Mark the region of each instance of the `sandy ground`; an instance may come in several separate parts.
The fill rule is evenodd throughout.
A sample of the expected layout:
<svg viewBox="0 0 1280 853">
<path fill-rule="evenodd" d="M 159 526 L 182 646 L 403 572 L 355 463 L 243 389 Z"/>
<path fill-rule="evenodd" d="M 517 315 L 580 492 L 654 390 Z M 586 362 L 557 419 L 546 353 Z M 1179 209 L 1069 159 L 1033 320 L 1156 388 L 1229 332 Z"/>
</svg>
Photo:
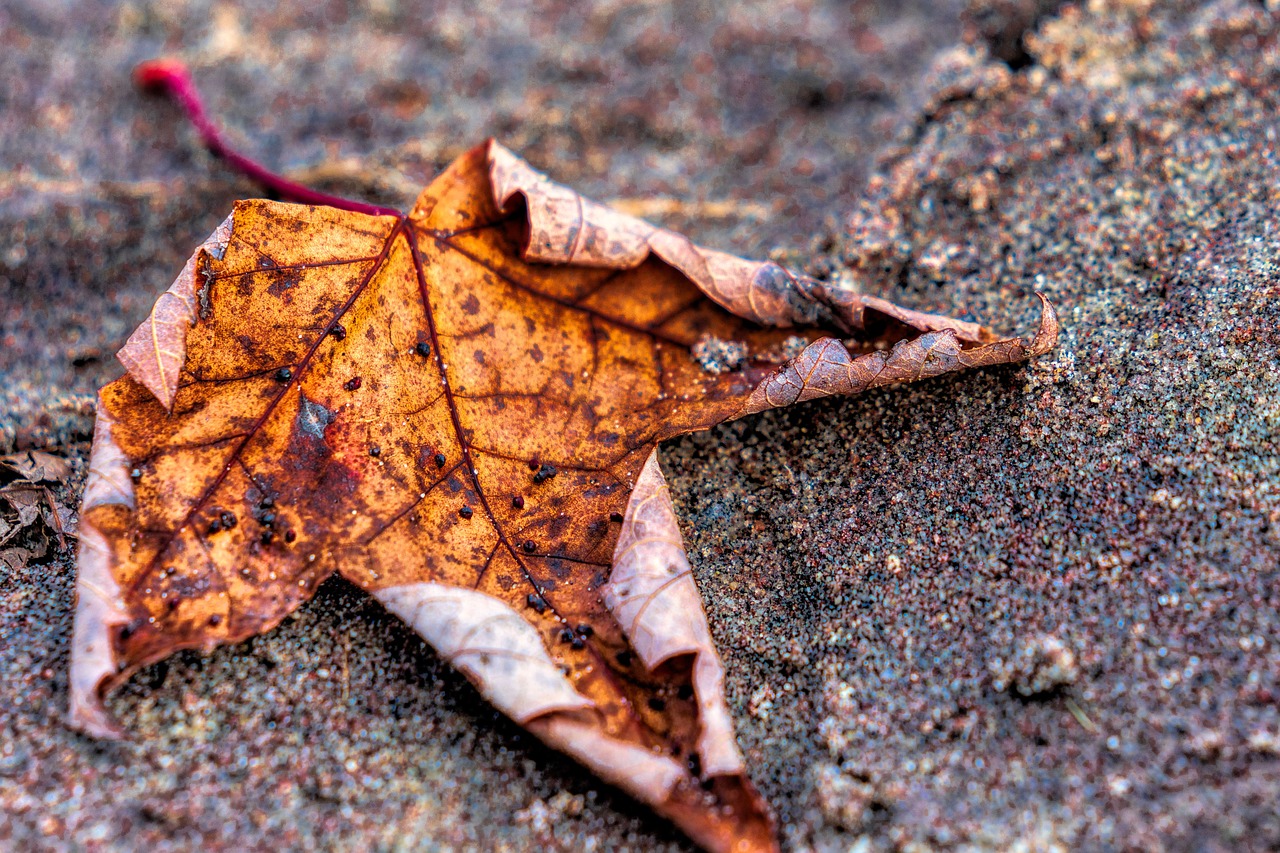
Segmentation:
<svg viewBox="0 0 1280 853">
<path fill-rule="evenodd" d="M 1059 350 L 1037 362 L 766 414 L 662 449 L 727 676 L 730 702 L 755 779 L 777 809 L 788 849 L 1274 849 L 1280 845 L 1280 454 L 1280 13 L 1273 2 L 1095 2 L 1080 10 L 1033 2 L 800 4 L 496 4 L 486 12 L 374 0 L 363 4 L 5 3 L 0 21 L 0 449 L 40 447 L 70 459 L 78 474 L 56 494 L 68 506 L 79 501 L 95 387 L 120 372 L 111 355 L 195 245 L 250 188 L 201 153 L 172 108 L 130 89 L 130 65 L 163 52 L 187 59 L 234 139 L 266 160 L 333 190 L 403 206 L 438 167 L 486 135 L 495 135 L 559 179 L 720 247 L 779 258 L 918 307 L 973 315 L 1005 332 L 1032 328 L 1036 288 L 1058 304 L 1065 328 Z M 133 740 L 97 745 L 63 728 L 74 564 L 51 543 L 45 556 L 0 567 L 0 846 L 28 849 L 687 849 L 687 842 L 627 799 L 523 736 L 372 601 L 336 581 L 271 635 L 203 657 L 187 653 L 140 673 L 110 701 Z"/>
</svg>

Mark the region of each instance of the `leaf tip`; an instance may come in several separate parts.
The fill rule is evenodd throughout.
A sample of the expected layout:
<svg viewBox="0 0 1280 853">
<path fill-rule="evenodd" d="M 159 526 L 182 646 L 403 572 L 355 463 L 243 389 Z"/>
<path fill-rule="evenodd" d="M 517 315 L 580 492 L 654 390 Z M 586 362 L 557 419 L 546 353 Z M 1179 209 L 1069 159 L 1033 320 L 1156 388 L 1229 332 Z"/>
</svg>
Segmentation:
<svg viewBox="0 0 1280 853">
<path fill-rule="evenodd" d="M 1033 357 L 1045 354 L 1056 347 L 1060 331 L 1060 325 L 1057 313 L 1052 304 L 1044 293 L 1036 290 L 1035 295 L 1040 299 L 1042 307 L 1040 323 L 1036 334 L 1029 346 L 1029 356 Z"/>
<path fill-rule="evenodd" d="M 168 290 L 158 297 L 149 316 L 130 336 L 115 356 L 131 376 L 150 391 L 168 412 L 172 412 L 181 370 L 186 361 L 186 331 L 198 321 L 201 309 L 208 297 L 207 291 L 198 286 L 199 267 L 202 255 L 221 260 L 231 239 L 236 215 L 233 211 L 192 254 Z M 236 211 L 242 206 L 237 202 Z"/>
<path fill-rule="evenodd" d="M 116 357 L 128 374 L 149 390 L 168 413 L 172 412 L 177 389 L 176 374 L 172 383 L 168 382 L 166 377 L 150 365 L 146 364 L 140 351 L 145 351 L 146 345 L 142 327 L 138 327 L 122 348 L 116 352 Z"/>
<path fill-rule="evenodd" d="M 73 692 L 71 695 L 70 708 L 67 720 L 68 727 L 89 737 L 97 739 L 117 741 L 126 739 L 126 733 L 106 710 L 100 698 L 95 695 L 86 699 Z"/>
<path fill-rule="evenodd" d="M 594 706 L 590 699 L 577 692 L 549 654 L 539 632 L 502 600 L 483 592 L 431 582 L 418 582 L 373 589 L 372 594 L 391 612 L 405 621 L 449 662 L 467 675 L 486 699 L 521 725 L 532 719 L 552 713 L 577 711 Z"/>
</svg>

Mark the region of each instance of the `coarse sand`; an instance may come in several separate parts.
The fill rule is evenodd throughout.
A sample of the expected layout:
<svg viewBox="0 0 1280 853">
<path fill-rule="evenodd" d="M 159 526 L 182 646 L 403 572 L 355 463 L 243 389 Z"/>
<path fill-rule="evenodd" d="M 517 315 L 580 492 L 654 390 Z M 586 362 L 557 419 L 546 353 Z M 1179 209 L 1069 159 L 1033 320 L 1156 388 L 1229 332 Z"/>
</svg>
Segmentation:
<svg viewBox="0 0 1280 853">
<path fill-rule="evenodd" d="M 74 509 L 84 480 L 94 388 L 121 372 L 112 355 L 195 245 L 250 188 L 200 150 L 172 106 L 131 89 L 130 66 L 160 53 L 184 57 L 237 145 L 323 188 L 401 206 L 452 156 L 492 134 L 565 183 L 727 250 L 776 258 L 922 309 L 959 312 L 1008 332 L 1032 330 L 1038 289 L 1058 305 L 1064 330 L 1058 350 L 1034 362 L 768 413 L 663 446 L 662 455 L 728 679 L 728 696 L 752 775 L 778 812 L 785 848 L 801 850 L 1263 850 L 1280 848 L 1280 138 L 1280 4 L 1269 2 L 903 2 L 484 4 L 205 3 L 15 1 L 0 10 L 0 450 L 38 447 L 70 459 L 78 474 L 55 497 Z M 43 557 L 0 564 L 0 847 L 26 850 L 458 849 L 685 850 L 684 837 L 504 720 L 377 603 L 335 580 L 270 635 L 204 656 L 186 652 L 141 672 L 109 700 L 131 740 L 97 744 L 64 728 L 74 563 L 53 546 Z"/>
</svg>

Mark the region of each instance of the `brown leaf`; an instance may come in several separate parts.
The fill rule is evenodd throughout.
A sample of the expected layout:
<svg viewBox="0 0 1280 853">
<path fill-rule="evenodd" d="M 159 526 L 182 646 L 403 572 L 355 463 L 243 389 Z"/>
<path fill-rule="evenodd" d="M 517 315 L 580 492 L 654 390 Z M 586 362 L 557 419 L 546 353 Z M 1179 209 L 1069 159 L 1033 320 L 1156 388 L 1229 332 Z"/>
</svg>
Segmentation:
<svg viewBox="0 0 1280 853">
<path fill-rule="evenodd" d="M 24 481 L 18 481 L 0 488 L 0 501 L 8 505 L 17 514 L 16 522 L 19 529 L 29 527 L 41 519 L 40 510 L 43 496 L 38 486 L 32 483 Z"/>
<path fill-rule="evenodd" d="M 67 550 L 66 525 L 71 516 L 69 510 L 59 504 L 47 486 L 25 480 L 17 480 L 0 487 L 0 546 L 11 545 L 3 555 L 6 565 L 17 566 L 42 557 L 49 551 L 46 529 L 56 535 L 61 550 Z"/>
<path fill-rule="evenodd" d="M 207 310 L 208 286 L 197 281 L 197 271 L 206 259 L 220 259 L 230 237 L 232 217 L 228 217 L 192 255 L 168 290 L 159 297 L 145 323 L 136 330 L 116 356 L 130 374 L 152 392 L 167 410 L 172 407 L 180 375 L 186 362 L 186 331 L 195 324 L 202 310 Z"/>
<path fill-rule="evenodd" d="M 72 470 L 69 464 L 61 458 L 39 450 L 27 450 L 0 457 L 0 466 L 7 468 L 22 478 L 34 483 L 41 482 L 63 482 L 71 476 Z"/>
<path fill-rule="evenodd" d="M 14 547 L 0 550 L 0 566 L 13 570 L 20 569 L 43 556 L 45 552 L 43 549 L 30 549 Z"/>
<path fill-rule="evenodd" d="M 723 678 L 654 452 L 661 440 L 772 406 L 1030 357 L 1053 347 L 1057 321 L 1047 304 L 1036 339 L 998 341 L 979 326 L 907 310 L 759 263 L 700 248 L 687 239 L 582 199 L 490 141 L 463 156 L 429 186 L 407 218 L 259 201 L 244 201 L 196 254 L 120 355 L 131 374 L 103 389 L 84 506 L 71 686 L 72 722 L 93 734 L 115 734 L 100 697 L 139 667 L 184 648 L 210 648 L 268 631 L 335 572 L 366 590 L 415 629 L 507 715 L 670 818 L 708 850 L 775 848 L 769 810 L 746 777 L 723 696 Z M 708 336 L 746 346 L 738 369 L 710 374 L 690 354 Z M 780 357 L 793 325 L 816 324 L 859 338 L 856 344 L 802 330 L 808 347 L 790 363 Z"/>
</svg>

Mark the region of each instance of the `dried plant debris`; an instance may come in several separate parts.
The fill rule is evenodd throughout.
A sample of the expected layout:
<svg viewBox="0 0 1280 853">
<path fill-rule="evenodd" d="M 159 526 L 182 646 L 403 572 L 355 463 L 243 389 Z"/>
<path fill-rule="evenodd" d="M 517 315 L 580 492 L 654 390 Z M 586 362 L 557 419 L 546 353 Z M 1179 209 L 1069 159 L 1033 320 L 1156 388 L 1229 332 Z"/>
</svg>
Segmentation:
<svg viewBox="0 0 1280 853">
<path fill-rule="evenodd" d="M 0 468 L 6 469 L 21 478 L 30 482 L 61 483 L 66 482 L 73 473 L 70 464 L 58 456 L 39 450 L 27 450 L 0 457 Z"/>
<path fill-rule="evenodd" d="M 0 457 L 0 564 L 10 568 L 16 568 L 45 557 L 54 548 L 65 551 L 68 547 L 68 537 L 74 534 L 75 511 L 62 504 L 49 485 L 62 485 L 73 475 L 70 465 L 61 458 L 40 450 L 28 450 Z"/>
</svg>

